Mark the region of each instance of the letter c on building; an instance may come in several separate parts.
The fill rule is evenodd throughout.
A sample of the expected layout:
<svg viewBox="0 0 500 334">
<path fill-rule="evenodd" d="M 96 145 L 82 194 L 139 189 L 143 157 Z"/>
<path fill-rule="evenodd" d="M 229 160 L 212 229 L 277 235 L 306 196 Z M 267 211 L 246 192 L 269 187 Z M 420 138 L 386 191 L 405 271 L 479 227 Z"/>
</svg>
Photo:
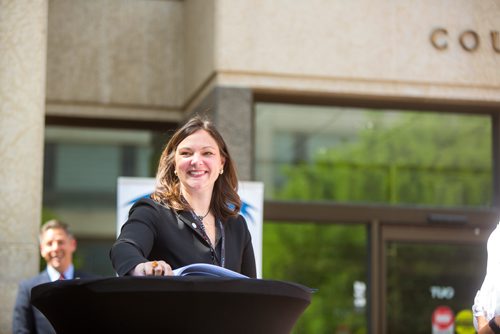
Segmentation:
<svg viewBox="0 0 500 334">
<path fill-rule="evenodd" d="M 447 30 L 443 28 L 436 28 L 432 33 L 430 39 L 432 44 L 435 48 L 439 50 L 443 50 L 447 49 L 448 45 L 446 38 L 448 34 Z"/>
</svg>

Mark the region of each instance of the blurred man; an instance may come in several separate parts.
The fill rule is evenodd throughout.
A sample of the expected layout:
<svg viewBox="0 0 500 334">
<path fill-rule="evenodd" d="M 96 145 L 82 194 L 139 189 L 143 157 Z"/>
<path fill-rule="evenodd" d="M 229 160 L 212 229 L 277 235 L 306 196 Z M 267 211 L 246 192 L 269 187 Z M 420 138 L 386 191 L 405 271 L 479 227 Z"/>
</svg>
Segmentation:
<svg viewBox="0 0 500 334">
<path fill-rule="evenodd" d="M 13 317 L 13 333 L 36 333 L 40 334 L 51 333 L 56 333 L 48 320 L 36 307 L 32 306 L 30 301 L 32 288 L 40 284 L 51 282 L 61 279 L 68 279 L 92 277 L 94 275 L 87 274 L 74 269 L 73 262 L 73 254 L 77 247 L 76 241 L 65 223 L 55 220 L 50 220 L 43 225 L 39 234 L 40 250 L 41 255 L 45 260 L 47 264 L 46 269 L 33 278 L 22 281 L 19 285 L 18 293 L 15 305 Z"/>
</svg>

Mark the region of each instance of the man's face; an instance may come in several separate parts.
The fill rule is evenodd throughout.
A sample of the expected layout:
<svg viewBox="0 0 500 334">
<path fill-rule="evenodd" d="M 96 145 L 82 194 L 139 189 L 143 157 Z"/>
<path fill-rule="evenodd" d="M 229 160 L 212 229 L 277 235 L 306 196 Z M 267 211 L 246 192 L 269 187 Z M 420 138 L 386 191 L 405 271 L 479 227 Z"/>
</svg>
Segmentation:
<svg viewBox="0 0 500 334">
<path fill-rule="evenodd" d="M 64 272 L 72 262 L 73 253 L 76 249 L 76 243 L 75 239 L 66 234 L 63 229 L 56 228 L 45 231 L 42 237 L 40 248 L 42 256 L 48 264 L 60 272 Z"/>
</svg>

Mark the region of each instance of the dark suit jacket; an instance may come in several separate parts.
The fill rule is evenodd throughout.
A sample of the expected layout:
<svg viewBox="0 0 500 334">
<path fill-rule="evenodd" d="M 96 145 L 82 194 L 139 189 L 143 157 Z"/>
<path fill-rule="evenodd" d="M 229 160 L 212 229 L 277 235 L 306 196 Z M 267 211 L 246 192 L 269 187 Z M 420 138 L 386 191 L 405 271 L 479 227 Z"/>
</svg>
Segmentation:
<svg viewBox="0 0 500 334">
<path fill-rule="evenodd" d="M 137 264 L 153 260 L 163 260 L 174 269 L 193 263 L 202 263 L 219 264 L 214 262 L 213 251 L 196 226 L 191 213 L 185 211 L 177 212 L 156 202 L 150 198 L 144 198 L 136 202 L 130 210 L 128 219 L 122 228 L 120 235 L 110 251 L 110 257 L 114 268 L 120 276 L 127 275 Z M 250 277 L 256 277 L 256 267 L 250 232 L 243 216 L 239 215 L 223 222 L 225 238 L 225 267 Z M 219 234 L 217 242 L 216 251 L 221 252 L 221 239 Z"/>
<path fill-rule="evenodd" d="M 13 315 L 13 334 L 29 333 L 31 334 L 35 333 L 40 334 L 51 333 L 55 333 L 55 331 L 46 317 L 35 307 L 31 305 L 31 290 L 33 287 L 41 284 L 50 282 L 50 278 L 47 271 L 45 270 L 34 277 L 20 282 Z M 74 276 L 76 278 L 91 278 L 96 276 L 76 270 L 75 269 Z"/>
</svg>

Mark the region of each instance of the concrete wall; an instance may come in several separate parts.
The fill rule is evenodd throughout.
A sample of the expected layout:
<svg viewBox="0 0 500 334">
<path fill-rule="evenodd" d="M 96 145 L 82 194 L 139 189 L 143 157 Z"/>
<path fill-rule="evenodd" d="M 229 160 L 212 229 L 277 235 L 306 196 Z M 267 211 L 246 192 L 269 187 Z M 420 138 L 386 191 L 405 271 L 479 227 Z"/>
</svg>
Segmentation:
<svg viewBox="0 0 500 334">
<path fill-rule="evenodd" d="M 111 107 L 113 112 L 125 118 L 131 117 L 140 118 L 142 112 L 178 110 L 184 100 L 184 74 L 183 1 L 164 1 L 136 0 L 132 1 L 114 0 L 50 0 L 49 5 L 49 29 L 47 63 L 47 98 L 49 114 L 65 113 L 64 106 L 68 115 L 91 113 L 94 118 L 99 112 L 107 113 Z M 134 116 L 127 114 L 127 109 L 133 110 Z M 152 113 L 149 117 L 154 119 L 157 114 Z"/>
<path fill-rule="evenodd" d="M 248 87 L 258 90 L 291 90 L 322 93 L 394 96 L 500 102 L 500 70 L 500 36 L 496 41 L 496 52 L 493 46 L 491 32 L 500 30 L 499 20 L 500 8 L 496 0 L 473 2 L 465 0 L 426 0 L 414 2 L 403 2 L 396 0 L 330 0 L 290 1 L 286 0 L 260 1 L 238 0 L 218 0 L 216 7 L 216 63 L 219 85 Z M 474 31 L 481 42 L 475 51 L 466 51 L 459 42 L 460 35 L 468 30 Z M 449 44 L 446 50 L 437 50 L 430 41 L 431 33 L 439 27 L 447 29 L 448 35 L 437 35 L 436 42 Z M 471 33 L 463 36 L 466 47 L 472 48 L 475 42 Z"/>
<path fill-rule="evenodd" d="M 216 40 L 215 32 L 216 22 L 214 21 L 215 5 L 216 0 L 189 0 L 184 2 L 184 33 L 185 57 L 184 61 L 185 67 L 185 105 L 192 103 L 197 104 L 193 100 L 209 93 L 209 90 L 213 89 L 213 81 L 216 70 L 215 56 Z"/>
<path fill-rule="evenodd" d="M 0 0 L 0 184 L 0 275 L 0 333 L 12 333 L 12 312 L 19 281 L 34 275 L 38 270 L 39 261 L 38 250 L 38 233 L 41 217 L 44 119 L 45 85 L 45 61 L 47 30 L 47 0 L 18 0 L 14 1 Z"/>
<path fill-rule="evenodd" d="M 93 117 L 100 112 L 95 108 L 107 106 L 106 114 L 112 108 L 135 108 L 133 115 L 123 112 L 122 117 L 165 117 L 167 113 L 190 111 L 217 86 L 241 87 L 259 91 L 285 91 L 342 95 L 402 97 L 463 100 L 499 103 L 500 72 L 495 70 L 500 66 L 500 37 L 491 34 L 500 31 L 498 20 L 500 8 L 495 0 L 472 2 L 465 0 L 427 0 L 409 3 L 395 0 L 320 0 L 300 1 L 278 0 L 187 0 L 183 1 L 115 0 L 50 0 L 49 16 L 48 72 L 47 87 L 48 113 L 65 113 L 59 105 L 71 105 L 74 112 L 89 113 L 82 106 L 94 106 Z M 447 33 L 436 33 L 435 43 L 439 46 L 447 44 L 447 48 L 441 50 L 430 42 L 432 33 L 439 28 L 446 29 Z M 154 108 L 158 113 L 146 116 Z"/>
</svg>

